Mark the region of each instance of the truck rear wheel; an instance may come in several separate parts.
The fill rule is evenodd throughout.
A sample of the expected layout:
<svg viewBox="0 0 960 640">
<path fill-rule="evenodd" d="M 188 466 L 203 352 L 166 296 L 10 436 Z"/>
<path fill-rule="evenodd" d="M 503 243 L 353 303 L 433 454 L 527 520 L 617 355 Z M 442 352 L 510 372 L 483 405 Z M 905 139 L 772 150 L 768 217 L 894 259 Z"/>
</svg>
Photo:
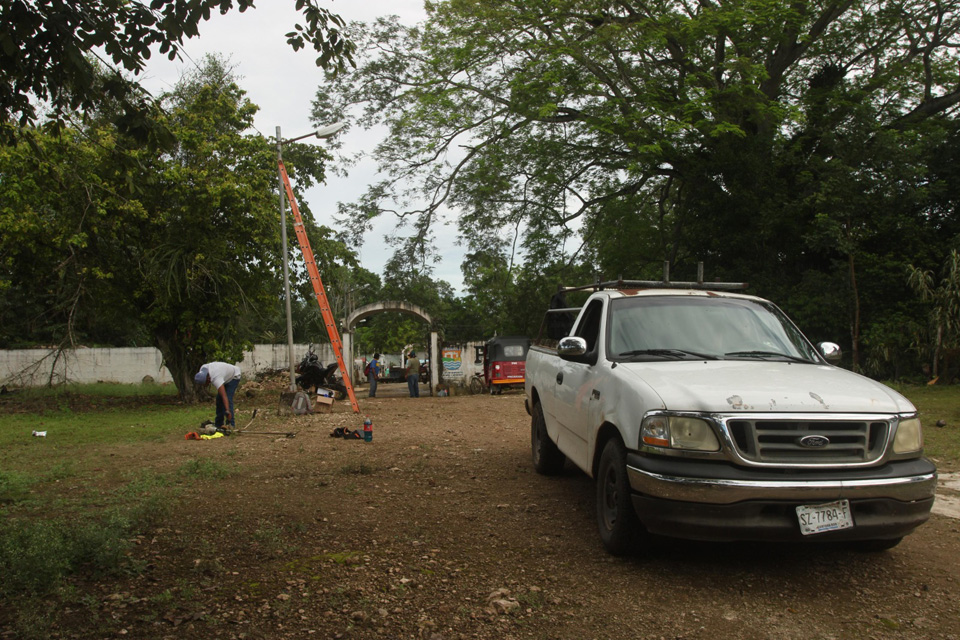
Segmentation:
<svg viewBox="0 0 960 640">
<path fill-rule="evenodd" d="M 533 405 L 531 424 L 531 449 L 533 465 L 536 471 L 543 475 L 556 475 L 562 471 L 565 461 L 565 456 L 550 439 L 546 431 L 545 421 L 541 404 L 537 402 Z"/>
<path fill-rule="evenodd" d="M 599 533 L 604 546 L 610 554 L 619 556 L 627 554 L 634 548 L 640 531 L 640 525 L 632 503 L 626 468 L 626 453 L 624 445 L 618 438 L 611 438 L 606 444 L 601 455 L 596 483 L 597 516 Z"/>
</svg>

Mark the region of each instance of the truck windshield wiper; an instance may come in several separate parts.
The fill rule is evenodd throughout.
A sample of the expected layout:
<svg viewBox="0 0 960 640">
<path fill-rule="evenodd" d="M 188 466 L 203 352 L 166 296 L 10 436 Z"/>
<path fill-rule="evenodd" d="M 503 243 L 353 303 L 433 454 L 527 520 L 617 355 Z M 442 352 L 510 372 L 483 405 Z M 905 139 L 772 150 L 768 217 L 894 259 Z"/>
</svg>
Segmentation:
<svg viewBox="0 0 960 640">
<path fill-rule="evenodd" d="M 735 357 L 760 358 L 783 358 L 795 362 L 810 363 L 811 360 L 779 352 L 756 350 L 752 351 L 738 351 L 725 353 L 724 356 Z"/>
<path fill-rule="evenodd" d="M 667 349 L 662 348 L 658 349 L 644 349 L 628 351 L 618 354 L 619 357 L 648 356 L 657 356 L 661 357 L 682 359 L 686 357 L 693 357 L 699 359 L 716 360 L 716 356 L 699 353 L 685 350 L 675 349 Z"/>
</svg>

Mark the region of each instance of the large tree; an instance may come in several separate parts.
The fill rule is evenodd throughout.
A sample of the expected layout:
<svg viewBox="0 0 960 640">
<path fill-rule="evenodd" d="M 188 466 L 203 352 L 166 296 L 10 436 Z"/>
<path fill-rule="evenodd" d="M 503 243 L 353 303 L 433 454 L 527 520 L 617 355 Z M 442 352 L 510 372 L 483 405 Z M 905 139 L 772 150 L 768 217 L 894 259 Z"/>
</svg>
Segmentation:
<svg viewBox="0 0 960 640">
<path fill-rule="evenodd" d="M 521 229 L 524 254 L 544 264 L 560 259 L 584 261 L 614 277 L 656 277 L 663 259 L 673 262 L 676 275 L 692 278 L 697 260 L 707 261 L 709 275 L 754 282 L 756 291 L 788 298 L 813 291 L 811 271 L 839 286 L 847 302 L 839 320 L 834 312 L 827 332 L 844 331 L 856 346 L 860 318 L 870 316 L 859 270 L 864 264 L 887 278 L 874 286 L 906 291 L 902 269 L 882 270 L 874 258 L 893 252 L 899 265 L 924 243 L 939 242 L 931 210 L 928 160 L 948 141 L 960 98 L 957 51 L 960 1 L 774 0 L 502 0 L 449 0 L 430 4 L 427 23 L 412 29 L 385 20 L 357 35 L 365 56 L 359 70 L 318 94 L 314 114 L 319 121 L 352 117 L 360 126 L 385 125 L 390 135 L 372 152 L 387 177 L 344 213 L 360 226 L 389 211 L 411 225 L 420 240 L 452 210 L 468 243 Z M 817 322 L 837 297 L 835 292 L 808 306 Z"/>
<path fill-rule="evenodd" d="M 199 35 L 200 24 L 210 18 L 213 11 L 225 13 L 236 7 L 242 12 L 254 6 L 254 0 L 73 0 L 6 0 L 0 4 L 0 138 L 10 140 L 15 134 L 15 127 L 33 124 L 38 120 L 37 98 L 49 104 L 51 122 L 59 128 L 67 115 L 95 110 L 107 100 L 118 104 L 122 112 L 120 123 L 127 131 L 143 137 L 162 132 L 150 116 L 152 100 L 128 74 L 139 75 L 154 50 L 173 59 L 177 58 L 185 40 Z M 353 45 L 342 37 L 343 19 L 311 0 L 296 0 L 296 7 L 304 16 L 304 25 L 297 24 L 286 37 L 295 51 L 309 44 L 319 53 L 317 64 L 332 71 L 342 70 L 352 61 Z M 101 79 L 95 60 L 113 70 L 104 83 Z"/>
<path fill-rule="evenodd" d="M 249 131 L 256 111 L 221 60 L 210 58 L 163 97 L 164 111 L 155 117 L 175 135 L 176 144 L 163 153 L 120 134 L 111 124 L 110 108 L 83 130 L 66 129 L 61 136 L 38 134 L 13 146 L 0 147 L 0 231 L 1 333 L 8 342 L 26 337 L 67 346 L 94 339 L 101 343 L 129 343 L 131 336 L 159 348 L 183 398 L 193 397 L 192 376 L 202 363 L 213 359 L 236 360 L 249 342 L 251 324 L 268 324 L 281 306 L 279 235 L 275 147 L 271 141 Z M 305 203 L 300 203 L 305 225 L 324 276 L 356 261 L 330 230 L 315 226 Z M 323 178 L 325 152 L 318 146 L 293 143 L 285 147 L 287 165 L 299 190 Z M 309 285 L 302 269 L 294 270 L 294 289 Z M 298 265 L 299 249 L 291 245 L 291 256 Z"/>
</svg>

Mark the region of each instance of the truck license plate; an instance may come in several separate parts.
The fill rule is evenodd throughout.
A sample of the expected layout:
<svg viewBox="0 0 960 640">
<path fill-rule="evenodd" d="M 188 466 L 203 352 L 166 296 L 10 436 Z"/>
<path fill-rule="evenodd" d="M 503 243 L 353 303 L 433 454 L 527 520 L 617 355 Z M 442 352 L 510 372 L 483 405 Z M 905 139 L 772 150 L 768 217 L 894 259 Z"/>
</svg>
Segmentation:
<svg viewBox="0 0 960 640">
<path fill-rule="evenodd" d="M 802 535 L 809 535 L 854 527 L 854 523 L 851 515 L 848 499 L 823 504 L 798 506 L 796 510 Z"/>
</svg>

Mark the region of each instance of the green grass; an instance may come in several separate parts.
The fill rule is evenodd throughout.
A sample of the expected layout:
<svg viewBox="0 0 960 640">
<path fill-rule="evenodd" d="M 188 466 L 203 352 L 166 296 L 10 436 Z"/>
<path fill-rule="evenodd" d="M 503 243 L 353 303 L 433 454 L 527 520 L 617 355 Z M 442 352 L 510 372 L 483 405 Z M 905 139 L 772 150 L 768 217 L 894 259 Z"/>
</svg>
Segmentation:
<svg viewBox="0 0 960 640">
<path fill-rule="evenodd" d="M 128 474 L 121 486 L 104 493 L 96 483 L 80 494 L 46 501 L 34 495 L 34 490 L 49 482 L 51 487 L 71 471 L 68 464 L 34 476 L 17 472 L 0 471 L 0 605 L 14 612 L 10 622 L 15 633 L 26 640 L 50 638 L 59 618 L 55 603 L 78 603 L 78 594 L 70 578 L 77 575 L 88 576 L 96 580 L 140 572 L 144 564 L 128 555 L 133 539 L 170 516 L 179 489 L 165 477 L 150 471 L 141 470 Z"/>
<path fill-rule="evenodd" d="M 53 592 L 62 586 L 65 577 L 79 572 L 98 578 L 116 574 L 124 570 L 131 538 L 159 522 L 170 513 L 175 492 L 165 481 L 149 474 L 142 474 L 111 494 L 103 508 L 68 514 L 58 513 L 57 517 L 39 517 L 16 509 L 2 510 L 3 518 L 0 522 L 0 574 L 5 577 L 0 583 L 0 596 L 11 598 L 27 595 L 42 596 Z"/>
<path fill-rule="evenodd" d="M 177 395 L 177 390 L 174 384 L 128 384 L 99 382 L 101 383 L 75 384 L 58 385 L 51 387 L 26 387 L 16 390 L 17 397 L 26 400 L 33 400 L 47 398 L 57 399 L 67 396 L 116 397 L 128 398 L 133 397 L 169 397 Z"/>
<path fill-rule="evenodd" d="M 27 499 L 30 487 L 36 480 L 31 476 L 13 471 L 6 471 L 0 470 L 0 506 L 7 504 L 12 504 L 20 502 Z"/>
<path fill-rule="evenodd" d="M 375 469 L 370 465 L 364 462 L 351 462 L 341 466 L 339 471 L 343 475 L 371 475 L 375 473 Z"/>
<path fill-rule="evenodd" d="M 180 406 L 169 401 L 177 393 L 172 386 L 99 384 L 19 391 L 3 398 L 0 416 L 0 606 L 16 612 L 10 621 L 19 638 L 49 638 L 57 622 L 56 609 L 50 609 L 49 602 L 76 602 L 72 576 L 81 575 L 100 579 L 138 572 L 142 567 L 129 553 L 133 539 L 169 519 L 185 481 L 219 479 L 232 472 L 234 465 L 195 459 L 165 473 L 137 467 L 128 469 L 112 465 L 110 456 L 117 446 L 154 447 L 196 429 L 202 420 L 212 417 L 213 406 Z M 46 437 L 33 437 L 32 431 L 46 431 Z"/>
<path fill-rule="evenodd" d="M 233 469 L 217 461 L 204 458 L 197 458 L 189 461 L 180 467 L 178 474 L 182 477 L 192 480 L 218 480 L 226 477 L 233 473 Z"/>
<path fill-rule="evenodd" d="M 210 407 L 190 406 L 148 406 L 136 409 L 124 408 L 79 412 L 64 409 L 45 411 L 43 415 L 29 414 L 12 414 L 0 415 L 0 461 L 4 452 L 14 458 L 25 456 L 43 456 L 43 450 L 65 447 L 88 447 L 103 444 L 142 443 L 162 441 L 173 435 L 182 435 L 197 428 L 201 421 L 213 414 Z M 33 431 L 46 431 L 46 437 L 32 437 Z"/>
<path fill-rule="evenodd" d="M 936 460 L 938 464 L 952 471 L 960 467 L 960 385 L 911 386 L 903 385 L 891 385 L 909 399 L 917 406 L 923 427 L 925 455 Z M 946 425 L 938 428 L 937 422 L 942 420 Z"/>
</svg>

